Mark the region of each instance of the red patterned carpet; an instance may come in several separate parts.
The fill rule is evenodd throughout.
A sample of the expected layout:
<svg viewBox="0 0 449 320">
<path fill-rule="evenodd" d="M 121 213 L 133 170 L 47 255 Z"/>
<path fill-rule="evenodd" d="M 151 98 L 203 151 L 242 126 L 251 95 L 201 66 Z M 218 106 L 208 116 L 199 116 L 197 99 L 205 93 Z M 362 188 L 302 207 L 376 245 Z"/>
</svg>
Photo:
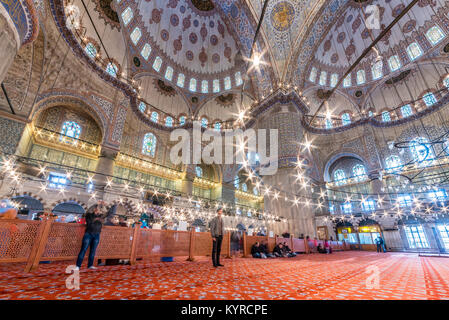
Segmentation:
<svg viewBox="0 0 449 320">
<path fill-rule="evenodd" d="M 299 256 L 295 258 L 273 259 L 266 260 L 237 258 L 232 260 L 224 260 L 225 267 L 214 269 L 206 258 L 193 262 L 179 261 L 160 263 L 141 263 L 135 266 L 114 266 L 100 267 L 96 270 L 80 269 L 80 290 L 68 290 L 65 285 L 67 263 L 42 264 L 37 272 L 23 273 L 23 264 L 0 264 L 0 299 L 246 299 L 449 299 L 449 258 L 420 257 L 416 254 L 396 253 L 379 254 L 370 252 L 339 252 L 331 255 L 316 254 Z M 380 275 L 379 288 L 368 289 L 366 281 L 368 276 L 367 267 L 378 267 Z"/>
</svg>

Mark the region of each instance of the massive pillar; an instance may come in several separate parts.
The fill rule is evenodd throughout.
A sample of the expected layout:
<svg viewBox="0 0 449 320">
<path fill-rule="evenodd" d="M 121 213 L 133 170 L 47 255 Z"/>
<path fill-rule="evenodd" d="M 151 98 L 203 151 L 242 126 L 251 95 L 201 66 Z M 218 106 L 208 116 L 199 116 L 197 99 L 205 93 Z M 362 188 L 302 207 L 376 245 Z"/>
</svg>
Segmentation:
<svg viewBox="0 0 449 320">
<path fill-rule="evenodd" d="M 109 179 L 112 179 L 114 168 L 114 164 L 116 157 L 118 153 L 116 150 L 112 150 L 108 148 L 102 147 L 101 154 L 98 160 L 96 170 L 96 174 L 94 178 L 94 183 L 95 189 L 97 193 L 97 198 L 105 200 L 104 198 L 106 191 L 107 184 Z"/>
<path fill-rule="evenodd" d="M 302 189 L 296 181 L 295 183 L 297 172 L 296 165 L 298 157 L 300 151 L 299 144 L 303 136 L 303 129 L 301 125 L 300 115 L 292 105 L 281 105 L 273 108 L 271 112 L 258 123 L 258 128 L 271 129 L 277 129 L 279 138 L 277 147 L 278 149 L 278 171 L 273 175 L 269 175 L 263 176 L 263 181 L 267 185 L 283 191 L 277 200 L 270 196 L 265 196 L 265 210 L 275 215 L 286 219 L 287 223 L 276 223 L 273 231 L 277 234 L 288 232 L 297 237 L 301 235 L 314 237 L 316 233 L 314 213 L 312 205 L 308 206 L 304 204 L 310 195 L 310 188 Z M 292 202 L 296 194 L 300 202 L 297 206 Z"/>
</svg>

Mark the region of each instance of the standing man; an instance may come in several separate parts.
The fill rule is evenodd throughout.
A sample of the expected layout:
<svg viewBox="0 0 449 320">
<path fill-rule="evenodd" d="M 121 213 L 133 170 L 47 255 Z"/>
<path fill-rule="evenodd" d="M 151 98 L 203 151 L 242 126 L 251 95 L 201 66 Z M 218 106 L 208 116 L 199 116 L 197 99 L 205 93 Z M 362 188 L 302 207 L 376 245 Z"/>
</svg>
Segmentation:
<svg viewBox="0 0 449 320">
<path fill-rule="evenodd" d="M 386 251 L 384 245 L 384 241 L 380 234 L 379 234 L 375 240 L 377 247 L 377 252 L 380 253 L 378 252 L 383 252 L 385 253 Z"/>
<path fill-rule="evenodd" d="M 96 249 L 100 240 L 100 235 L 103 224 L 104 216 L 103 214 L 107 212 L 103 202 L 101 201 L 94 207 L 93 211 L 87 213 L 85 218 L 86 222 L 86 228 L 84 236 L 82 240 L 82 246 L 77 259 L 76 266 L 76 270 L 79 270 L 82 264 L 83 260 L 88 248 L 90 247 L 89 255 L 88 260 L 88 269 L 97 269 L 93 266 L 95 255 Z"/>
<path fill-rule="evenodd" d="M 221 215 L 222 215 L 222 208 L 218 208 L 217 211 L 217 216 L 212 219 L 210 223 L 210 230 L 213 242 L 212 256 L 212 260 L 213 264 L 214 267 L 223 266 L 220 262 L 220 258 L 221 246 L 224 233 L 224 229 L 223 222 Z"/>
</svg>

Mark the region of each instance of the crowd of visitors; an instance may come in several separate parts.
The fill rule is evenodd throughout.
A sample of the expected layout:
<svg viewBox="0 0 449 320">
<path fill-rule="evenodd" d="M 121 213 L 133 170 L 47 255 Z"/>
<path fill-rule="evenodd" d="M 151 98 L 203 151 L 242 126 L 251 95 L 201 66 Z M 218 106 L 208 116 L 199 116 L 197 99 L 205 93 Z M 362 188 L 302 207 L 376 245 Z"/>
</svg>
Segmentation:
<svg viewBox="0 0 449 320">
<path fill-rule="evenodd" d="M 254 258 L 260 258 L 264 259 L 268 258 L 285 257 L 295 257 L 297 254 L 291 250 L 288 246 L 286 242 L 282 243 L 278 243 L 274 248 L 271 254 L 270 252 L 269 252 L 267 243 L 268 242 L 264 241 L 261 243 L 257 242 L 253 245 L 251 249 L 251 253 Z"/>
</svg>

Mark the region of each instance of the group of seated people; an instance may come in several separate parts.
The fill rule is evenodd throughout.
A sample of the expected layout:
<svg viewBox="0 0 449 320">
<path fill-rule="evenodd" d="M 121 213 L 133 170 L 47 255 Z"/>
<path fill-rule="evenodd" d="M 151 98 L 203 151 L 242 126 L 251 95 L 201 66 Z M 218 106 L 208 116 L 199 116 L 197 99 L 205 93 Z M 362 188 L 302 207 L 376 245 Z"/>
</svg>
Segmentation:
<svg viewBox="0 0 449 320">
<path fill-rule="evenodd" d="M 317 252 L 319 253 L 328 254 L 332 253 L 332 248 L 327 240 L 325 240 L 324 243 L 323 247 L 320 242 L 317 247 Z"/>
<path fill-rule="evenodd" d="M 282 243 L 278 243 L 274 248 L 272 253 L 269 252 L 268 247 L 266 242 L 265 240 L 262 244 L 258 242 L 257 242 L 252 246 L 251 251 L 253 258 L 261 258 L 261 259 L 281 257 L 295 257 L 297 254 L 291 250 L 288 246 L 286 242 Z"/>
</svg>

